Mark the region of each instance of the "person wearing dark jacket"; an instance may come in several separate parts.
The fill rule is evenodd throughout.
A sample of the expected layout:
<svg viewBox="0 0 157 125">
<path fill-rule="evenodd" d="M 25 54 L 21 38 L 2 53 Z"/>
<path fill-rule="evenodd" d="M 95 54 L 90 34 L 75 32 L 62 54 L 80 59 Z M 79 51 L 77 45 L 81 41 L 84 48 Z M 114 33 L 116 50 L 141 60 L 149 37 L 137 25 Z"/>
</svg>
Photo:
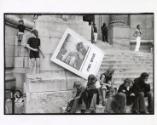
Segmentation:
<svg viewBox="0 0 157 125">
<path fill-rule="evenodd" d="M 126 105 L 130 105 L 133 101 L 134 96 L 132 94 L 132 80 L 131 80 L 127 78 L 123 81 L 125 82 L 121 84 L 118 90 L 118 93 L 113 96 L 110 98 L 109 99 L 106 110 L 109 113 L 126 113 Z"/>
<path fill-rule="evenodd" d="M 135 92 L 135 100 L 134 105 L 132 111 L 133 109 L 133 113 L 146 113 L 146 107 L 144 98 L 147 97 L 148 99 L 148 111 L 149 113 L 153 113 L 154 111 L 153 106 L 154 108 L 153 103 L 153 95 L 150 90 L 150 85 L 147 83 L 149 75 L 149 74 L 145 72 L 143 73 L 142 73 L 140 77 L 135 79 L 134 81 L 133 88 L 132 87 L 134 94 Z"/>
<path fill-rule="evenodd" d="M 101 27 L 102 35 L 102 39 L 104 42 L 108 42 L 108 29 L 105 22 L 104 24 L 103 22 L 103 26 Z"/>
<path fill-rule="evenodd" d="M 124 83 L 120 85 L 119 90 L 118 88 L 118 93 L 123 93 L 125 95 L 126 99 L 126 105 L 130 105 L 134 102 L 134 98 L 135 98 L 134 94 L 132 90 L 133 81 L 131 79 L 127 78 L 124 80 Z"/>
</svg>

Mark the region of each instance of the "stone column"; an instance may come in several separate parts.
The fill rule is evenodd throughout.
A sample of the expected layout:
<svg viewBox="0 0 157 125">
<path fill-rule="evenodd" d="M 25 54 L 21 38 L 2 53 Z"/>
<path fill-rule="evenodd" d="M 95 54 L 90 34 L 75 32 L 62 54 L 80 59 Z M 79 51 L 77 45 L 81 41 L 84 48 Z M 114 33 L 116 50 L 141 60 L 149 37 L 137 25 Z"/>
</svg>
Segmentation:
<svg viewBox="0 0 157 125">
<path fill-rule="evenodd" d="M 128 25 L 129 21 L 128 23 L 128 19 L 129 15 L 111 15 L 110 18 L 109 35 L 110 43 L 114 46 L 118 47 L 119 48 L 127 48 L 127 49 L 129 48 L 130 34 L 130 29 Z"/>
</svg>

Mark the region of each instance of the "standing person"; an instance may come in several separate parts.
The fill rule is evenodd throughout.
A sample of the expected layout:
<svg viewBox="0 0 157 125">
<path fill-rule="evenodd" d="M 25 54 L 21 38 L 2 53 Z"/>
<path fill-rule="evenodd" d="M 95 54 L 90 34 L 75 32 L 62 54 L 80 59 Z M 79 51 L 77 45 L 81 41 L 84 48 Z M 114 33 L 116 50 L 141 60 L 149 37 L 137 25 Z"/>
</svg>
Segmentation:
<svg viewBox="0 0 157 125">
<path fill-rule="evenodd" d="M 102 35 L 102 39 L 104 42 L 108 42 L 108 29 L 105 22 L 104 24 L 103 22 L 102 28 L 101 26 Z"/>
<path fill-rule="evenodd" d="M 136 28 L 136 30 L 134 34 L 135 38 L 136 36 L 136 41 L 135 52 L 138 52 L 140 48 L 141 40 L 141 36 L 142 34 L 141 30 L 141 26 L 138 24 Z"/>
<path fill-rule="evenodd" d="M 149 74 L 145 72 L 143 73 L 142 73 L 140 77 L 135 79 L 134 82 L 133 87 L 133 91 L 135 94 L 135 102 L 133 106 L 133 113 L 146 113 L 146 107 L 144 98 L 147 97 L 148 99 L 148 111 L 149 113 L 153 113 L 154 112 L 153 99 L 153 95 L 150 89 L 150 84 L 147 83 L 149 75 Z"/>
<path fill-rule="evenodd" d="M 30 72 L 33 73 L 39 73 L 40 67 L 40 60 L 39 53 L 40 51 L 42 55 L 44 58 L 44 56 L 41 50 L 40 49 L 40 39 L 38 37 L 38 31 L 34 29 L 35 30 L 32 30 L 33 37 L 32 35 L 32 37 L 28 39 L 26 46 L 30 51 L 29 52 L 29 56 L 31 61 Z M 35 71 L 34 69 L 35 67 Z"/>
<path fill-rule="evenodd" d="M 106 77 L 104 73 L 100 75 L 100 86 L 99 90 L 100 96 L 100 105 L 101 103 L 104 107 L 105 104 L 106 96 L 107 89 L 108 91 L 106 84 L 107 84 L 106 81 Z"/>
<path fill-rule="evenodd" d="M 18 51 L 17 49 L 18 53 L 18 56 L 21 52 L 21 44 L 23 37 L 25 28 L 24 23 L 24 21 L 22 19 L 18 21 L 18 27 L 17 25 L 18 30 L 17 34 L 18 40 L 18 49 L 17 47 Z"/>
<path fill-rule="evenodd" d="M 22 40 L 25 28 L 24 23 L 24 21 L 23 20 L 19 20 L 17 28 L 18 28 L 18 34 L 17 32 L 18 38 L 18 43 L 20 44 Z"/>
<path fill-rule="evenodd" d="M 96 24 L 94 22 L 93 27 L 93 31 L 94 35 L 93 33 L 94 37 L 94 41 L 96 44 L 97 40 L 97 36 L 98 36 Z"/>
</svg>

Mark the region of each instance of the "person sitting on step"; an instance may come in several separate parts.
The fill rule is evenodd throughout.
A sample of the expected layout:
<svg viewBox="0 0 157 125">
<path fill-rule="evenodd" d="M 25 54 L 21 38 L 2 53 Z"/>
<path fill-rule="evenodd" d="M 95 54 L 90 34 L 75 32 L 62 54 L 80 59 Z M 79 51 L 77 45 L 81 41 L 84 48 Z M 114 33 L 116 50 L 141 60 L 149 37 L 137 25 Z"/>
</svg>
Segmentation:
<svg viewBox="0 0 157 125">
<path fill-rule="evenodd" d="M 81 97 L 82 101 L 82 108 L 81 113 L 96 113 L 96 105 L 100 104 L 99 103 L 99 93 L 97 87 L 96 89 L 96 84 L 97 78 L 92 74 L 88 76 L 88 80 L 86 88 L 84 92 L 83 92 Z"/>
<path fill-rule="evenodd" d="M 123 93 L 124 97 L 125 95 L 126 101 L 126 105 L 130 105 L 133 104 L 135 97 L 135 95 L 132 90 L 133 82 L 131 79 L 127 78 L 123 81 L 125 82 L 123 83 L 119 86 L 118 93 Z"/>
<path fill-rule="evenodd" d="M 69 101 L 67 106 L 65 110 L 66 113 L 76 113 L 80 110 L 81 104 L 81 97 L 82 93 L 85 89 L 82 85 L 80 81 L 75 81 L 73 87 L 73 92 L 72 99 L 69 100 L 71 101 Z"/>
<path fill-rule="evenodd" d="M 108 68 L 104 74 L 103 72 L 103 77 L 105 77 L 104 82 L 105 82 L 106 90 L 106 98 L 107 98 L 113 95 L 117 92 L 117 89 L 114 87 L 113 86 L 112 78 L 115 70 L 111 68 L 109 68 L 109 70 Z"/>
<path fill-rule="evenodd" d="M 132 108 L 133 113 L 141 113 L 143 114 L 147 113 L 145 102 L 144 98 L 147 97 L 148 99 L 148 112 L 153 114 L 154 110 L 154 106 L 153 103 L 154 105 L 153 98 L 153 93 L 151 92 L 150 85 L 148 82 L 148 80 L 149 74 L 145 72 L 143 72 L 140 77 L 139 77 L 134 80 L 133 89 L 132 87 L 134 94 L 135 92 L 135 102 L 133 106 L 133 110 Z"/>
</svg>

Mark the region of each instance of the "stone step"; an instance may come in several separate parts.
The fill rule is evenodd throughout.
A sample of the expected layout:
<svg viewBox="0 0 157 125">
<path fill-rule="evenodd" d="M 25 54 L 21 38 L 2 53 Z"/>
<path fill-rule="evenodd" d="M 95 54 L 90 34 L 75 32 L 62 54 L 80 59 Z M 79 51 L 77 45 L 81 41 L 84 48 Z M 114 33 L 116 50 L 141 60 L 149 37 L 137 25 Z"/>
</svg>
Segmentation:
<svg viewBox="0 0 157 125">
<path fill-rule="evenodd" d="M 131 55 L 137 57 L 153 57 L 153 54 L 151 53 L 141 53 L 143 52 L 139 53 L 135 53 L 132 51 L 127 52 L 126 50 L 120 51 L 114 50 L 116 51 L 110 51 L 104 50 L 105 54 L 105 56 L 112 56 L 110 55 L 114 56 L 123 55 L 121 56 Z M 113 49 L 112 47 L 111 49 Z"/>
<path fill-rule="evenodd" d="M 148 61 L 149 62 L 153 60 L 153 58 L 143 58 L 135 57 L 131 57 L 125 56 L 127 57 L 123 56 L 119 56 L 121 57 L 115 56 L 116 57 L 110 56 L 112 57 L 104 57 L 103 60 L 124 60 L 122 61 L 127 60 L 125 61 L 130 60 L 141 60 Z"/>
<path fill-rule="evenodd" d="M 152 53 L 144 52 L 136 52 L 126 49 L 125 50 L 123 49 L 111 47 L 113 49 L 108 48 L 110 49 L 107 49 L 103 50 L 107 53 L 114 54 L 112 53 L 118 54 L 127 54 L 140 55 L 145 56 L 154 55 Z M 115 53 L 115 52 L 116 52 L 117 53 Z"/>
<path fill-rule="evenodd" d="M 143 58 L 130 56 L 129 57 L 127 56 L 121 56 L 117 57 L 119 56 L 114 56 L 106 57 L 104 56 L 103 60 L 107 59 L 106 60 L 108 59 L 109 60 L 113 59 L 111 60 L 122 60 L 123 58 L 123 62 L 125 60 L 131 60 L 131 59 L 135 60 L 139 60 L 152 61 L 154 59 L 152 58 Z"/>
<path fill-rule="evenodd" d="M 142 57 L 153 57 L 153 54 L 151 53 L 146 52 L 148 53 L 145 52 L 142 52 L 136 53 L 133 51 L 129 51 L 121 49 L 123 50 L 120 50 L 120 51 L 114 48 L 110 48 L 109 50 L 105 49 L 104 51 L 106 56 L 107 55 L 114 55 L 112 56 L 121 55 L 130 55 Z"/>
<path fill-rule="evenodd" d="M 154 69 L 151 67 L 146 67 L 142 66 L 144 67 L 130 66 L 131 67 L 127 66 L 128 67 L 124 66 L 113 66 L 112 68 L 115 70 L 140 70 L 138 69 L 146 71 L 148 70 L 149 71 Z M 99 72 L 105 71 L 108 70 L 109 67 L 105 67 L 101 66 L 99 70 Z"/>
<path fill-rule="evenodd" d="M 43 73 L 34 75 L 27 74 L 27 76 L 26 76 L 28 81 L 26 82 L 29 83 L 29 92 L 41 92 L 58 91 L 71 90 L 73 87 L 74 81 L 78 81 L 82 82 L 83 85 L 84 83 L 86 81 L 81 78 L 77 76 L 68 76 L 68 73 L 65 77 L 65 74 L 59 74 L 54 76 L 54 74 L 50 73 Z"/>
<path fill-rule="evenodd" d="M 103 67 L 116 66 L 132 66 L 136 65 L 138 67 L 145 67 L 143 64 L 139 63 L 132 63 L 128 62 L 130 63 L 124 62 L 122 63 L 118 62 L 114 62 L 108 63 L 110 62 L 105 62 L 100 65 Z M 153 64 L 149 63 L 146 65 L 145 63 L 146 67 L 153 67 Z"/>
</svg>

